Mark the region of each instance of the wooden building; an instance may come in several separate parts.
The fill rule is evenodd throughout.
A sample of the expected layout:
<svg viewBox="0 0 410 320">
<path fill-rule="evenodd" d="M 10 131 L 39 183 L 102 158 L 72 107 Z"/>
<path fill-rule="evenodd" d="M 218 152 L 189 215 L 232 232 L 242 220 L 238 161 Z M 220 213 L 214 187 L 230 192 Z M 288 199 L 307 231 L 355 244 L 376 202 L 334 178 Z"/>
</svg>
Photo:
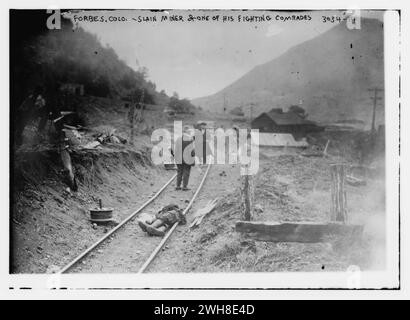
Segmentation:
<svg viewBox="0 0 410 320">
<path fill-rule="evenodd" d="M 262 113 L 252 121 L 251 125 L 252 129 L 259 129 L 259 132 L 278 133 L 290 133 L 296 137 L 294 138 L 299 138 L 304 136 L 310 132 L 315 132 L 322 131 L 325 129 L 312 121 L 306 119 L 297 113 L 291 111 L 285 112 L 281 109 L 272 109 L 271 111 Z"/>
</svg>

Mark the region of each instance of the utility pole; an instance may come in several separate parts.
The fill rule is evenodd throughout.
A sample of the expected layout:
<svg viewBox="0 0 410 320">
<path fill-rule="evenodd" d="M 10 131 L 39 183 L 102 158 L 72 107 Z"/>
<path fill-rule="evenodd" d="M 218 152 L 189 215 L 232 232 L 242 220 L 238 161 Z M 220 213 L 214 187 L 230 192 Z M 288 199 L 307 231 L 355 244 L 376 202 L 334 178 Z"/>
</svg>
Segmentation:
<svg viewBox="0 0 410 320">
<path fill-rule="evenodd" d="M 370 146 L 371 153 L 374 153 L 376 142 L 376 131 L 375 127 L 376 113 L 377 102 L 383 98 L 381 97 L 379 97 L 378 94 L 379 91 L 383 91 L 384 90 L 376 87 L 372 89 L 368 89 L 368 91 L 373 92 L 374 92 L 374 96 L 371 98 L 373 101 L 372 123 L 371 129 Z"/>
<path fill-rule="evenodd" d="M 142 92 L 140 98 L 139 106 L 140 110 L 139 113 L 138 122 L 142 122 L 143 118 L 144 109 L 145 107 L 144 102 L 145 94 L 145 90 L 146 89 L 142 88 Z"/>
<path fill-rule="evenodd" d="M 383 91 L 384 90 L 376 87 L 372 89 L 368 89 L 368 91 L 373 92 L 374 92 L 374 96 L 371 98 L 373 101 L 373 107 L 372 120 L 371 133 L 373 137 L 375 133 L 375 125 L 376 113 L 377 101 L 382 99 L 382 97 L 378 97 L 378 93 L 379 91 Z"/>
<path fill-rule="evenodd" d="M 254 103 L 252 103 L 254 102 L 250 103 L 250 122 L 252 122 L 253 116 L 253 109 Z"/>
<path fill-rule="evenodd" d="M 129 107 L 128 118 L 129 123 L 130 127 L 130 143 L 132 146 L 134 142 L 135 128 L 134 130 L 135 122 L 135 109 L 136 111 L 135 104 L 135 99 L 133 93 L 131 96 L 131 102 Z"/>
</svg>

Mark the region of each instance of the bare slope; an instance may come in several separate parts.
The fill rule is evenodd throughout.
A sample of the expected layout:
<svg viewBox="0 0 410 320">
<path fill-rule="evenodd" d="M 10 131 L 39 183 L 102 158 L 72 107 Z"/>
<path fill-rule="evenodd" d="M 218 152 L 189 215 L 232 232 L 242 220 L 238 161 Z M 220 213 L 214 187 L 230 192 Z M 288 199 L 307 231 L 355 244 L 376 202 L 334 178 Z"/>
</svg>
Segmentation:
<svg viewBox="0 0 410 320">
<path fill-rule="evenodd" d="M 371 118 L 371 102 L 369 98 L 371 94 L 367 89 L 376 86 L 383 87 L 383 25 L 381 21 L 372 19 L 362 19 L 360 30 L 349 30 L 345 24 L 340 24 L 319 36 L 294 47 L 281 56 L 255 68 L 238 80 L 214 95 L 193 100 L 194 104 L 208 110 L 222 113 L 224 97 L 228 111 L 240 105 L 248 106 L 251 102 L 255 104 L 254 115 L 274 107 L 287 108 L 289 105 L 303 103 L 303 107 L 307 109 L 312 119 L 322 121 L 357 118 L 369 122 Z M 381 112 L 378 121 L 384 119 Z"/>
</svg>

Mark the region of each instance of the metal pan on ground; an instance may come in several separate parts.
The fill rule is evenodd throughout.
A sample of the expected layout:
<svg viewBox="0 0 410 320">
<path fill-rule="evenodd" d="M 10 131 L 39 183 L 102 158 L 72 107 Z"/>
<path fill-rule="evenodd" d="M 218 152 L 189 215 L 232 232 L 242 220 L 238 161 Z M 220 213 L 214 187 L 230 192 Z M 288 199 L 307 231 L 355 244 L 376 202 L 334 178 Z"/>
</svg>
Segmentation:
<svg viewBox="0 0 410 320">
<path fill-rule="evenodd" d="M 113 221 L 113 208 L 99 208 L 97 209 L 90 209 L 90 220 L 91 222 L 99 224 L 100 223 L 105 223 Z"/>
<path fill-rule="evenodd" d="M 103 223 L 107 223 L 113 221 L 113 208 L 104 208 L 102 204 L 102 200 L 100 199 L 99 198 L 98 204 L 98 208 L 93 208 L 89 210 L 90 212 L 90 218 L 91 222 L 99 224 Z"/>
</svg>

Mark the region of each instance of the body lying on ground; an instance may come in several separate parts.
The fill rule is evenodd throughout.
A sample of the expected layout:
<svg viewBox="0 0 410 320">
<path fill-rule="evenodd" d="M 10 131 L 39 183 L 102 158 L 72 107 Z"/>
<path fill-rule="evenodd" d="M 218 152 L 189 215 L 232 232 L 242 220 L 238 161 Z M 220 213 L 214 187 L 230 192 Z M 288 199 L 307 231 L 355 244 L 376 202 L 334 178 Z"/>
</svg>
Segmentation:
<svg viewBox="0 0 410 320">
<path fill-rule="evenodd" d="M 186 220 L 182 210 L 176 204 L 172 204 L 164 207 L 156 213 L 155 217 L 152 218 L 145 221 L 139 220 L 138 223 L 142 230 L 147 233 L 151 235 L 158 236 L 164 236 L 167 230 L 171 227 L 178 222 L 181 224 L 186 224 Z"/>
</svg>

